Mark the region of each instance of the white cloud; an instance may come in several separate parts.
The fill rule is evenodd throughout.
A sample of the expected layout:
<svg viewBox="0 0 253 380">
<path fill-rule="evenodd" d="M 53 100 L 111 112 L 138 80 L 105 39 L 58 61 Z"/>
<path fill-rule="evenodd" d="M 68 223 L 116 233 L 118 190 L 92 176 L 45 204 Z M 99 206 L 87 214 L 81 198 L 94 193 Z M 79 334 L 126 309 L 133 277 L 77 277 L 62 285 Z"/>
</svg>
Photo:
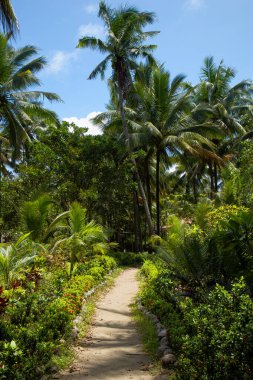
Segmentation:
<svg viewBox="0 0 253 380">
<path fill-rule="evenodd" d="M 86 36 L 90 36 L 100 38 L 106 35 L 105 30 L 101 25 L 94 23 L 87 23 L 89 24 L 81 25 L 79 28 L 79 37 Z"/>
<path fill-rule="evenodd" d="M 185 4 L 188 9 L 196 10 L 201 8 L 204 4 L 204 0 L 187 0 Z"/>
<path fill-rule="evenodd" d="M 89 4 L 84 6 L 84 9 L 86 13 L 91 14 L 97 13 L 98 9 L 98 4 L 96 3 L 91 3 Z"/>
<path fill-rule="evenodd" d="M 61 51 L 56 51 L 50 60 L 46 69 L 46 72 L 54 74 L 59 74 L 57 73 L 61 72 L 69 66 L 71 62 L 77 60 L 78 56 L 78 51 L 69 52 Z"/>
<path fill-rule="evenodd" d="M 88 130 L 87 134 L 90 135 L 101 135 L 102 133 L 101 129 L 97 126 L 95 126 L 91 120 L 93 118 L 99 114 L 101 112 L 90 112 L 86 117 L 82 118 L 72 117 L 62 119 L 67 122 L 76 124 L 78 127 L 87 128 L 88 128 Z"/>
</svg>

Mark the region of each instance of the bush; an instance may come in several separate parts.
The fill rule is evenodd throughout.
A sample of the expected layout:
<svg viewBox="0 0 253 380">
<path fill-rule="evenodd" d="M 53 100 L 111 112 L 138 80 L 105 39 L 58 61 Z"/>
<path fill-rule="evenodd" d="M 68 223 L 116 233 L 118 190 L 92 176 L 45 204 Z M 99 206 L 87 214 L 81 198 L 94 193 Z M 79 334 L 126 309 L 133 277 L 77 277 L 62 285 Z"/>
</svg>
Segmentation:
<svg viewBox="0 0 253 380">
<path fill-rule="evenodd" d="M 217 231 L 222 231 L 224 228 L 224 222 L 228 222 L 233 216 L 237 216 L 240 212 L 249 210 L 247 208 L 243 206 L 229 205 L 224 205 L 222 206 L 217 208 L 213 211 L 209 212 L 207 215 L 208 225 L 207 227 Z"/>
<path fill-rule="evenodd" d="M 117 261 L 118 265 L 125 266 L 138 266 L 142 265 L 145 260 L 148 259 L 149 255 L 148 253 L 142 253 L 124 252 L 112 252 L 110 255 Z"/>
<path fill-rule="evenodd" d="M 117 265 L 113 258 L 105 256 L 100 256 L 84 264 L 85 268 L 85 275 L 78 275 L 68 278 L 66 272 L 62 269 L 46 274 L 45 277 L 38 286 L 25 287 L 19 286 L 15 289 L 7 291 L 8 303 L 5 307 L 1 309 L 2 313 L 0 323 L 0 379 L 31 380 L 35 380 L 40 379 L 50 365 L 51 359 L 60 345 L 60 340 L 63 336 L 67 340 L 71 333 L 72 322 L 76 314 L 80 312 L 82 305 L 85 293 L 95 286 L 98 282 L 102 280 L 106 272 L 112 269 Z"/>
<path fill-rule="evenodd" d="M 82 276 L 78 275 L 80 276 L 73 276 L 66 285 L 63 290 L 63 300 L 65 301 L 67 310 L 70 312 L 68 313 L 75 315 L 80 312 L 85 292 L 89 291 L 92 287 L 94 287 L 97 281 L 94 277 L 90 275 L 86 275 Z"/>
<path fill-rule="evenodd" d="M 141 274 L 145 276 L 147 280 L 151 280 L 155 279 L 158 275 L 158 270 L 154 263 L 152 261 L 148 260 L 146 260 L 143 265 L 141 269 Z"/>
<path fill-rule="evenodd" d="M 184 380 L 202 380 L 211 379 L 215 380 L 234 379 L 252 379 L 253 375 L 253 364 L 252 360 L 253 348 L 253 302 L 247 294 L 244 282 L 242 281 L 233 284 L 230 292 L 223 287 L 219 285 L 210 293 L 206 302 L 195 307 L 191 299 L 185 303 L 184 310 L 184 322 L 186 333 L 183 337 L 181 351 L 178 362 L 179 368 L 179 379 Z"/>
<path fill-rule="evenodd" d="M 87 271 L 87 275 L 88 274 L 93 277 L 96 282 L 97 283 L 101 282 L 103 279 L 105 275 L 105 269 L 103 267 L 97 266 L 95 266 L 91 268 Z"/>
</svg>

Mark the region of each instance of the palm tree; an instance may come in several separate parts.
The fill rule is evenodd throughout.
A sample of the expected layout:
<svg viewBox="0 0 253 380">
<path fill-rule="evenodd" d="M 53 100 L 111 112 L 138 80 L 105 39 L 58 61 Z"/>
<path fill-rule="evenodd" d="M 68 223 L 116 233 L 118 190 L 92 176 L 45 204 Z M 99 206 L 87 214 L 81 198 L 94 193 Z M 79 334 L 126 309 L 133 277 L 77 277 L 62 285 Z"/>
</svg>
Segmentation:
<svg viewBox="0 0 253 380">
<path fill-rule="evenodd" d="M 41 91 L 29 91 L 29 88 L 36 85 L 41 85 L 36 73 L 45 67 L 47 61 L 42 57 L 34 57 L 39 51 L 33 46 L 26 46 L 20 49 L 15 49 L 9 45 L 8 38 L 0 34 L 0 131 L 0 135 L 9 140 L 9 144 L 13 149 L 13 161 L 18 158 L 22 147 L 28 142 L 36 136 L 36 128 L 41 127 L 45 127 L 49 124 L 58 124 L 58 120 L 57 116 L 54 112 L 44 108 L 42 103 L 44 99 L 51 101 L 61 101 L 57 94 Z"/>
<path fill-rule="evenodd" d="M 118 9 L 113 9 L 107 6 L 105 2 L 101 1 L 99 7 L 99 16 L 105 24 L 107 35 L 106 41 L 93 37 L 85 36 L 80 39 L 78 45 L 79 48 L 90 48 L 96 50 L 106 55 L 105 59 L 99 63 L 95 69 L 90 74 L 89 79 L 92 79 L 99 75 L 104 78 L 107 67 L 111 63 L 112 73 L 112 79 L 116 85 L 122 124 L 128 151 L 131 155 L 131 149 L 129 132 L 125 116 L 125 105 L 128 94 L 132 85 L 132 77 L 131 72 L 137 69 L 137 60 L 144 57 L 150 61 L 154 61 L 151 54 L 156 47 L 155 45 L 144 45 L 146 39 L 157 34 L 159 32 L 144 32 L 143 28 L 154 21 L 154 14 L 150 12 L 140 12 L 134 7 L 122 7 Z M 133 165 L 139 188 L 144 204 L 150 234 L 153 234 L 153 226 L 146 196 L 138 170 L 135 159 L 131 156 L 131 161 Z"/>
<path fill-rule="evenodd" d="M 1 22 L 4 32 L 11 33 L 9 34 L 15 35 L 18 30 L 18 22 L 12 5 L 10 0 L 1 0 L 0 3 L 0 18 Z"/>
<path fill-rule="evenodd" d="M 160 209 L 160 185 L 161 159 L 167 159 L 171 156 L 182 152 L 186 152 L 196 156 L 202 155 L 207 153 L 207 148 L 212 148 L 210 141 L 189 127 L 188 114 L 191 109 L 190 97 L 191 89 L 184 90 L 184 75 L 178 75 L 173 80 L 163 66 L 154 66 L 153 69 L 147 68 L 149 72 L 145 77 L 144 83 L 141 78 L 134 83 L 134 91 L 136 99 L 136 108 L 131 110 L 132 120 L 127 120 L 132 127 L 132 130 L 137 132 L 137 138 L 147 140 L 147 136 L 149 136 L 148 142 L 149 146 L 154 147 L 156 158 L 156 226 L 156 233 L 160 235 L 161 222 Z M 136 137 L 134 133 L 132 138 Z"/>
<path fill-rule="evenodd" d="M 109 243 L 107 243 L 107 237 L 103 229 L 104 228 L 93 221 L 87 222 L 85 209 L 82 208 L 78 202 L 74 202 L 71 206 L 69 211 L 63 213 L 56 217 L 47 230 L 47 237 L 55 233 L 56 242 L 52 249 L 53 253 L 59 246 L 65 247 L 69 253 L 70 269 L 70 277 L 72 274 L 76 263 L 80 261 L 81 258 L 89 253 L 106 253 L 109 248 Z"/>
<path fill-rule="evenodd" d="M 207 57 L 202 68 L 200 82 L 195 88 L 193 93 L 195 106 L 191 112 L 197 128 L 206 127 L 218 132 L 218 135 L 212 140 L 216 147 L 218 155 L 224 159 L 229 158 L 228 154 L 234 139 L 245 134 L 246 131 L 241 122 L 241 115 L 252 107 L 252 82 L 248 80 L 244 80 L 237 84 L 231 87 L 231 82 L 235 76 L 235 72 L 232 68 L 224 66 L 223 61 L 217 66 L 214 61 L 214 57 Z M 218 171 L 219 165 L 212 160 L 208 160 L 211 190 L 211 196 L 218 191 Z"/>
<path fill-rule="evenodd" d="M 25 228 L 30 234 L 30 238 L 35 242 L 44 241 L 44 236 L 46 229 L 46 220 L 48 216 L 49 209 L 53 202 L 48 195 L 43 195 L 32 201 L 28 201 L 23 204 L 21 212 L 23 221 Z"/>
<path fill-rule="evenodd" d="M 30 234 L 29 233 L 20 237 L 16 243 L 6 246 L 3 244 L 0 245 L 0 276 L 7 290 L 10 286 L 11 282 L 17 275 L 20 271 L 22 269 L 34 261 L 36 254 L 33 253 L 24 255 L 19 251 L 22 247 L 22 243 L 28 238 Z"/>
</svg>

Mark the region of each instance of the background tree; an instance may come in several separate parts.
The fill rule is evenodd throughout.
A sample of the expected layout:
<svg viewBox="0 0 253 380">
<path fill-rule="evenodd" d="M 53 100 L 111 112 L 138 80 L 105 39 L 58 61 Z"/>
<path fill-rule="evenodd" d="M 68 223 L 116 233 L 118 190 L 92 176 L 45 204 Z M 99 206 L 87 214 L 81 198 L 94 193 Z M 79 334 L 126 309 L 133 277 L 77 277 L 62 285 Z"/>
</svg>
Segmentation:
<svg viewBox="0 0 253 380">
<path fill-rule="evenodd" d="M 131 154 L 130 136 L 125 117 L 125 104 L 132 82 L 131 70 L 136 70 L 137 64 L 137 60 L 143 57 L 153 61 L 151 54 L 156 45 L 145 45 L 144 42 L 148 37 L 154 36 L 158 32 L 144 32 L 143 28 L 154 21 L 154 14 L 150 12 L 139 12 L 135 7 L 122 7 L 118 9 L 113 9 L 107 6 L 105 2 L 101 1 L 99 7 L 99 16 L 104 23 L 107 30 L 107 39 L 105 42 L 94 37 L 83 37 L 79 40 L 78 47 L 83 48 L 89 47 L 107 55 L 105 59 L 93 70 L 88 79 L 92 79 L 99 75 L 103 78 L 109 62 L 112 68 L 112 78 L 117 85 L 117 89 L 120 111 L 128 152 Z M 149 208 L 146 196 L 134 157 L 131 155 L 131 161 L 133 165 L 140 192 L 143 199 L 150 235 L 154 232 Z"/>
<path fill-rule="evenodd" d="M 3 31 L 11 34 L 14 35 L 17 33 L 19 27 L 18 25 L 18 21 L 15 14 L 12 4 L 10 0 L 1 0 L 0 5 L 0 19 L 3 29 Z"/>
</svg>

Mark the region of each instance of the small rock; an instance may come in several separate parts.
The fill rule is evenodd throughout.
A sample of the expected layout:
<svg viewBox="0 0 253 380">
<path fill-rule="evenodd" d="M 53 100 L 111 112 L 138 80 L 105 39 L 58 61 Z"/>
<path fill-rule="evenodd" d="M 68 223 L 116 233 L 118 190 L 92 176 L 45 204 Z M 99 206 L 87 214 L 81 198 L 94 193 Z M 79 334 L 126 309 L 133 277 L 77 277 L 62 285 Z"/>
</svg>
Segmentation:
<svg viewBox="0 0 253 380">
<path fill-rule="evenodd" d="M 158 337 L 160 338 L 167 337 L 167 330 L 165 329 L 164 329 L 160 330 L 160 332 L 158 333 Z"/>
<path fill-rule="evenodd" d="M 78 336 L 79 330 L 75 325 L 72 330 L 72 338 L 75 340 Z"/>
<path fill-rule="evenodd" d="M 168 367 L 176 362 L 176 358 L 175 355 L 171 354 L 166 354 L 168 355 L 164 355 L 162 358 L 162 363 L 163 367 Z"/>
<path fill-rule="evenodd" d="M 172 354 L 173 352 L 173 350 L 169 347 L 167 347 L 164 352 L 164 355 Z"/>
<path fill-rule="evenodd" d="M 162 326 L 160 322 L 159 321 L 156 325 L 157 331 L 160 331 L 162 328 Z"/>
<path fill-rule="evenodd" d="M 165 346 L 168 346 L 168 340 L 166 336 L 164 338 L 163 336 L 161 340 L 160 341 L 160 345 L 163 346 L 161 345 Z"/>
<path fill-rule="evenodd" d="M 167 350 L 168 346 L 163 344 L 161 344 L 158 348 L 158 352 L 159 356 L 163 356 L 165 351 Z"/>
<path fill-rule="evenodd" d="M 151 320 L 155 323 L 159 322 L 158 321 L 158 318 L 154 315 L 152 314 L 150 317 Z"/>
<path fill-rule="evenodd" d="M 53 373 L 57 373 L 59 370 L 59 368 L 55 365 L 54 365 L 50 367 L 50 372 Z"/>
</svg>

